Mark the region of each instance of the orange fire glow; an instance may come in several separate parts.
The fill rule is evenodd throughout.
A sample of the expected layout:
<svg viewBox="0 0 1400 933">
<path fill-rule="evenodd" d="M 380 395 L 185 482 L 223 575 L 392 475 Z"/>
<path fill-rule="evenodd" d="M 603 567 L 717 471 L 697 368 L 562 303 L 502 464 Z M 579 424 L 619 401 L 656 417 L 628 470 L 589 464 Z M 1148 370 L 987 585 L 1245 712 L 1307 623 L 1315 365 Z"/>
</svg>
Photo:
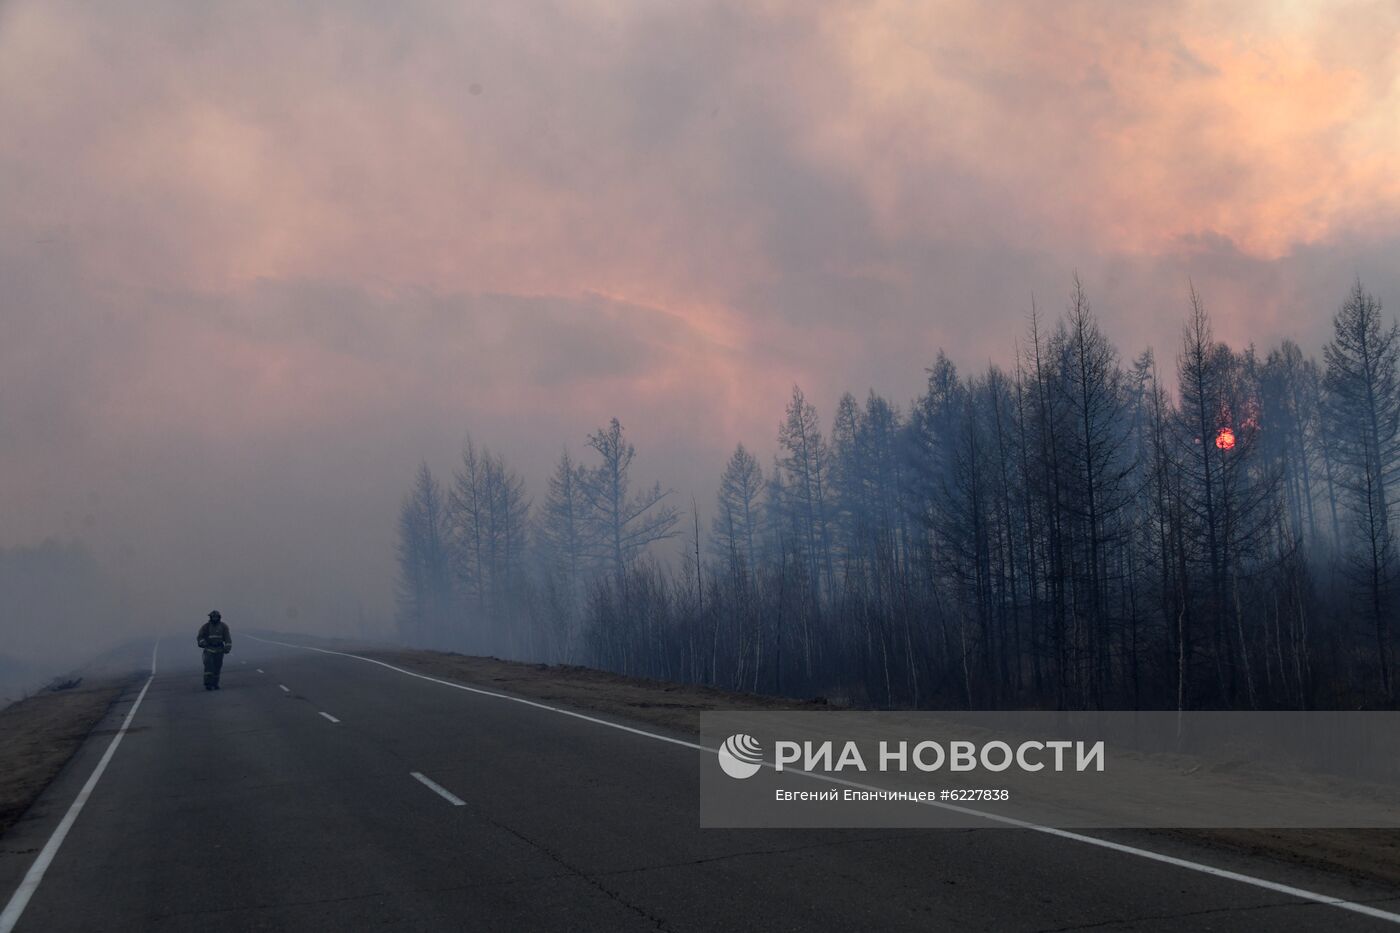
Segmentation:
<svg viewBox="0 0 1400 933">
<path fill-rule="evenodd" d="M 1235 446 L 1236 438 L 1233 430 L 1229 427 L 1222 427 L 1219 431 L 1215 440 L 1216 446 L 1222 450 L 1230 450 Z"/>
</svg>

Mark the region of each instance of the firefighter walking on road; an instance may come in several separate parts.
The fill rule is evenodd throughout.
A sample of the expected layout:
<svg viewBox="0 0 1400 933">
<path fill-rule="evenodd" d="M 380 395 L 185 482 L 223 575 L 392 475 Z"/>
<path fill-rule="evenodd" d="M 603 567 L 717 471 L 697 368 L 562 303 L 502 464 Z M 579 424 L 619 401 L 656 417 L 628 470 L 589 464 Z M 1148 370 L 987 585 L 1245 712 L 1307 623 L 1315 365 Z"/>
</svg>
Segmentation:
<svg viewBox="0 0 1400 933">
<path fill-rule="evenodd" d="M 232 650 L 232 642 L 229 627 L 222 621 L 220 612 L 216 610 L 209 613 L 209 620 L 200 629 L 197 638 L 197 645 L 203 649 L 204 685 L 206 690 L 219 690 L 219 679 L 224 655 Z"/>
</svg>

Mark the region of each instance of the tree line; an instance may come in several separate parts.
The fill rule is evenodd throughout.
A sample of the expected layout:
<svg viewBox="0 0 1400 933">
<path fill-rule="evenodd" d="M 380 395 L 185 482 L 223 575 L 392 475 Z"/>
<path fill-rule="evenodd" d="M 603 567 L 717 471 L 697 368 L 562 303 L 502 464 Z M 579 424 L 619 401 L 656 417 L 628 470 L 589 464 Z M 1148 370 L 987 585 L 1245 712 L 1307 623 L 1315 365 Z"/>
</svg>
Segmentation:
<svg viewBox="0 0 1400 933">
<path fill-rule="evenodd" d="M 632 487 L 634 449 L 616 418 L 587 437 L 587 462 L 562 454 L 538 503 L 504 459 L 467 441 L 458 469 L 441 481 L 422 465 L 400 511 L 397 619 L 401 637 L 410 644 L 598 666 L 627 674 L 771 693 L 840 697 L 859 705 L 1098 708 L 1345 708 L 1393 706 L 1395 698 L 1396 485 L 1400 475 L 1400 330 L 1358 281 L 1337 310 L 1321 363 L 1287 339 L 1264 351 L 1218 342 L 1202 298 L 1191 289 L 1174 369 L 1163 373 L 1151 350 L 1126 360 L 1107 338 L 1077 277 L 1064 312 L 1051 321 L 1033 306 L 1011 364 L 964 375 L 939 351 L 920 396 L 903 406 L 875 394 L 842 396 L 826 424 L 797 386 L 778 425 L 776 453 L 766 465 L 741 443 L 727 461 L 707 523 L 693 500 L 684 514 L 669 489 Z"/>
</svg>

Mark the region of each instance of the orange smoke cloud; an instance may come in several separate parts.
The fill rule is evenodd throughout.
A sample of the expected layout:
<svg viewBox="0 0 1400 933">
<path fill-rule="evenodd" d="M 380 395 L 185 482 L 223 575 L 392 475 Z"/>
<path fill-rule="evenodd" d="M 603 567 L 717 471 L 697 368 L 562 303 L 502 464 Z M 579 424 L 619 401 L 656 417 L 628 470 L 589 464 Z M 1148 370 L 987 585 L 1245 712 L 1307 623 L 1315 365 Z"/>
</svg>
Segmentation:
<svg viewBox="0 0 1400 933">
<path fill-rule="evenodd" d="M 1337 281 L 1300 295 L 1293 282 L 1353 274 L 1349 250 L 1385 252 L 1400 234 L 1400 17 L 1394 5 L 1147 3 L 980 4 L 970 0 L 557 5 L 547 16 L 531 5 L 438 3 L 255 7 L 156 0 L 119 5 L 18 0 L 0 6 L 0 269 L 9 274 L 0 323 L 21 325 L 30 342 L 0 346 L 0 419 L 43 425 L 53 405 L 69 420 L 34 445 L 28 483 L 50 482 L 49 461 L 121 457 L 120 439 L 186 433 L 232 445 L 245 436 L 293 443 L 302 427 L 417 439 L 485 425 L 549 438 L 524 450 L 549 453 L 615 414 L 658 447 L 716 450 L 712 462 L 679 465 L 710 476 L 736 439 L 763 450 L 794 381 L 826 410 L 845 387 L 908 399 L 938 344 L 965 361 L 1005 357 L 1033 290 L 1049 308 L 1077 266 L 1116 337 L 1130 350 L 1153 341 L 1168 362 L 1186 276 L 1197 276 L 1228 339 L 1318 318 Z M 0 504 L 10 516 L 37 500 L 27 489 Z M 75 379 L 32 360 L 60 354 Z"/>
<path fill-rule="evenodd" d="M 1334 4 L 1253 5 L 1084 3 L 992 8 L 961 2 L 916 4 L 882 2 L 849 7 L 826 23 L 824 41 L 850 77 L 831 119 L 813 124 L 807 140 L 814 153 L 861 179 L 891 235 L 906 235 L 942 217 L 909 216 L 908 205 L 925 206 L 916 189 L 968 176 L 1006 194 L 1003 233 L 1037 242 L 1068 232 L 1096 251 L 1173 252 L 1194 238 L 1223 237 L 1248 254 L 1272 259 L 1355 227 L 1394 230 L 1400 196 L 1400 48 L 1376 37 L 1394 35 L 1400 19 L 1395 7 L 1374 3 L 1342 14 Z"/>
</svg>

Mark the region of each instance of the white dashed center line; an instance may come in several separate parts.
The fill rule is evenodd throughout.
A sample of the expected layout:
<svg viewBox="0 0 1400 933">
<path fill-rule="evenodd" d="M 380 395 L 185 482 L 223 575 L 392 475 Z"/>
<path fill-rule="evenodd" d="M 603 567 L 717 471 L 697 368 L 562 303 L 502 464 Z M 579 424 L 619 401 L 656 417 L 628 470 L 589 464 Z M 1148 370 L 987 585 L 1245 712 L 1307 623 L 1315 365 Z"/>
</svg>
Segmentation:
<svg viewBox="0 0 1400 933">
<path fill-rule="evenodd" d="M 279 688 L 284 692 L 289 693 L 290 691 L 288 687 L 279 683 Z"/>
<path fill-rule="evenodd" d="M 332 723 L 338 723 L 341 721 L 329 713 L 322 711 L 318 714 L 320 715 Z"/>
<path fill-rule="evenodd" d="M 257 671 L 256 672 L 260 674 L 264 674 L 265 672 L 263 669 L 259 668 L 255 670 Z"/>
<path fill-rule="evenodd" d="M 465 802 L 444 788 L 421 773 L 417 772 L 411 772 L 411 776 L 432 790 L 451 804 L 455 806 L 465 806 Z"/>
</svg>

